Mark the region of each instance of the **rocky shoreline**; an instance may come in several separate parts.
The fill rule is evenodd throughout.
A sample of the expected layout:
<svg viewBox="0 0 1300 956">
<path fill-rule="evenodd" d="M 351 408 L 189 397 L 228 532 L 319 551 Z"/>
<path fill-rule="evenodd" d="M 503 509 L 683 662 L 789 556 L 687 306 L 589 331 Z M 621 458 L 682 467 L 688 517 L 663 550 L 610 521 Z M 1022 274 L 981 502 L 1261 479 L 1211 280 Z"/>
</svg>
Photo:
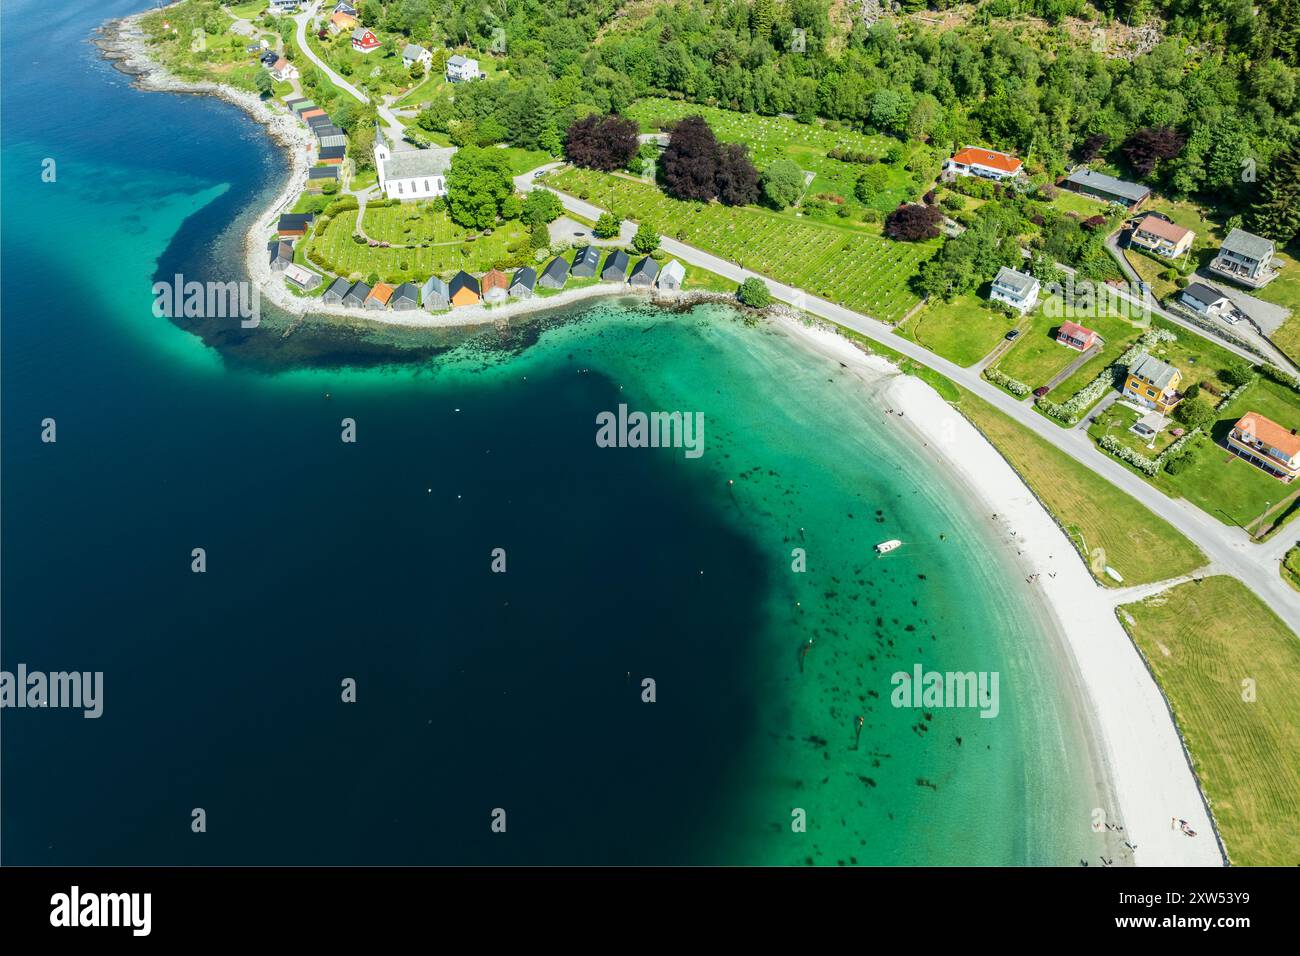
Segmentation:
<svg viewBox="0 0 1300 956">
<path fill-rule="evenodd" d="M 344 307 L 294 295 L 271 268 L 264 238 L 273 235 L 280 212 L 292 205 L 306 187 L 316 147 L 314 137 L 289 110 L 279 108 L 255 94 L 210 81 L 189 81 L 173 75 L 150 55 L 146 36 L 140 22 L 148 11 L 106 22 L 92 42 L 117 70 L 133 78 L 133 85 L 144 91 L 210 95 L 236 106 L 265 127 L 271 139 L 284 149 L 290 162 L 289 180 L 244 235 L 245 270 L 263 298 L 293 316 L 333 316 L 405 328 L 454 328 L 495 323 L 516 316 L 559 308 L 569 303 L 607 295 L 642 296 L 658 306 L 685 307 L 707 301 L 735 303 L 733 298 L 713 293 L 663 290 L 601 284 L 563 292 L 554 296 L 515 300 L 500 305 L 463 307 L 449 313 L 433 314 L 420 310 L 400 312 Z"/>
</svg>

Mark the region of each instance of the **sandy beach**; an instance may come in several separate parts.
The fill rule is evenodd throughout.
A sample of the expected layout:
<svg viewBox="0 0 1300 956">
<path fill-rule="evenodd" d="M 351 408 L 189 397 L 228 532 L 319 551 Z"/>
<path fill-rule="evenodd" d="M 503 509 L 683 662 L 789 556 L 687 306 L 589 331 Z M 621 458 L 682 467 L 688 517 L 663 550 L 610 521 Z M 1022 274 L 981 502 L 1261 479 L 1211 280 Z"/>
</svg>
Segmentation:
<svg viewBox="0 0 1300 956">
<path fill-rule="evenodd" d="M 866 354 L 835 331 L 784 316 L 777 320 L 801 344 L 875 385 L 885 378 L 885 404 L 904 414 L 889 416 L 913 438 L 919 452 L 931 456 L 977 499 L 999 536 L 1011 544 L 1026 577 L 1040 575 L 1023 586 L 1043 604 L 1059 632 L 1067 672 L 1077 675 L 1079 699 L 1088 712 L 1082 716 L 1097 738 L 1094 742 L 1114 796 L 1115 806 L 1106 808 L 1106 821 L 1124 827 L 1122 838 L 1134 845 L 1133 860 L 1137 865 L 1220 866 L 1225 864 L 1207 809 L 1165 699 L 1138 652 L 1115 616 L 1116 595 L 1097 584 L 1068 538 L 996 449 L 931 387 L 878 356 Z M 1185 820 L 1198 835 L 1188 838 L 1171 820 Z"/>
</svg>

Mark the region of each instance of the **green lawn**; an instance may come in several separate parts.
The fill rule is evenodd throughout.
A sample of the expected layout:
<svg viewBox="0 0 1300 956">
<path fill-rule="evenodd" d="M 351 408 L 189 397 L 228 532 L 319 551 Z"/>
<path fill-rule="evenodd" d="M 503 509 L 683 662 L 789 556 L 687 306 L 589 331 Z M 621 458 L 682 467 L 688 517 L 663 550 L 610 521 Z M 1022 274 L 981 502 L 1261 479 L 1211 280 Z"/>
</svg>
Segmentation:
<svg viewBox="0 0 1300 956">
<path fill-rule="evenodd" d="M 833 130 L 820 123 L 803 124 L 791 119 L 765 116 L 659 98 L 649 97 L 635 101 L 625 112 L 647 132 L 658 131 L 667 124 L 687 116 L 700 115 L 707 121 L 720 141 L 744 143 L 760 171 L 778 158 L 790 159 L 803 170 L 815 174 L 806 195 L 830 194 L 853 200 L 855 184 L 867 166 L 833 160 L 826 154 L 837 146 L 870 154 L 880 160 L 897 141 L 882 135 L 870 135 L 847 129 Z M 889 174 L 886 187 L 869 205 L 883 212 L 890 211 L 903 201 L 915 199 L 919 186 L 901 164 L 887 166 Z"/>
<path fill-rule="evenodd" d="M 1134 434 L 1130 429 L 1147 412 L 1138 412 L 1127 406 L 1116 403 L 1107 408 L 1088 429 L 1088 435 L 1098 442 L 1105 435 L 1109 435 L 1126 447 L 1146 457 L 1155 457 L 1176 440 L 1172 430 L 1179 427 L 1175 422 L 1171 422 L 1154 437 L 1154 441 Z"/>
<path fill-rule="evenodd" d="M 1059 315 L 1061 304 L 1058 298 L 1045 299 L 1032 317 L 1030 326 L 1011 349 L 998 360 L 995 367 L 1000 371 L 1034 388 L 1044 385 L 1079 357 L 1080 353 L 1056 342 L 1055 337 L 1063 320 Z M 1104 341 L 1104 347 L 1048 394 L 1052 401 L 1062 402 L 1092 380 L 1109 364 L 1119 357 L 1142 330 L 1124 315 L 1097 315 L 1075 318 L 1077 322 L 1100 333 Z"/>
<path fill-rule="evenodd" d="M 552 156 L 543 150 L 532 150 L 519 147 L 500 146 L 501 151 L 507 154 L 512 174 L 517 176 L 530 171 L 547 163 L 554 161 L 557 157 Z"/>
<path fill-rule="evenodd" d="M 1111 211 L 1110 205 L 1106 203 L 1064 188 L 1058 188 L 1056 196 L 1051 200 L 1051 204 L 1064 212 L 1077 214 L 1083 218 L 1089 218 L 1097 214 L 1106 215 Z"/>
<path fill-rule="evenodd" d="M 471 239 L 471 233 L 452 223 L 444 213 L 433 213 L 417 204 L 411 207 L 395 206 L 366 210 L 365 228 L 372 238 L 379 238 L 371 229 L 409 244 L 418 244 L 419 248 L 391 248 L 373 247 L 353 240 L 357 211 L 351 210 L 338 214 L 310 238 L 311 249 L 321 254 L 326 268 L 339 276 L 364 278 L 374 272 L 385 282 L 423 281 L 433 274 L 447 276 L 459 270 L 482 272 L 499 265 L 504 267 L 517 256 L 508 247 L 526 247 L 526 229 L 517 220 L 498 226 L 490 236 L 484 235 Z M 414 220 L 407 219 L 414 212 Z"/>
<path fill-rule="evenodd" d="M 1119 610 L 1117 614 L 1148 663 L 1169 702 L 1232 864 L 1294 866 L 1300 858 L 1300 829 L 1296 819 L 1300 798 L 1300 643 L 1295 635 L 1249 590 L 1234 578 L 1219 576 L 1188 583 Z M 1242 686 L 1249 680 L 1253 695 Z"/>
<path fill-rule="evenodd" d="M 972 293 L 957 297 L 952 302 L 931 301 L 897 330 L 899 334 L 962 366 L 972 366 L 1003 341 L 1006 333 L 1023 321 L 1017 317 L 1009 317 L 991 306 L 986 299 Z"/>
<path fill-rule="evenodd" d="M 150 54 L 155 57 L 172 73 L 183 79 L 225 83 L 243 90 L 256 92 L 256 78 L 261 68 L 255 57 L 244 50 L 252 40 L 230 32 L 227 27 L 235 22 L 219 9 L 216 0 L 188 0 L 162 11 L 154 11 L 143 17 L 140 23 L 148 39 Z M 204 27 L 210 20 L 224 24 L 222 33 L 204 33 Z M 197 36 L 202 38 L 201 49 L 195 49 Z M 163 30 L 164 21 L 173 29 Z"/>
<path fill-rule="evenodd" d="M 1191 464 L 1175 476 L 1161 470 L 1153 482 L 1167 494 L 1184 497 L 1222 522 L 1252 529 L 1266 508 L 1300 492 L 1300 488 L 1285 484 L 1228 451 L 1222 444 L 1233 423 L 1248 411 L 1253 411 L 1280 423 L 1300 428 L 1300 395 L 1272 382 L 1261 379 L 1251 385 L 1225 409 L 1221 410 L 1211 436 L 1198 439 L 1194 445 Z"/>
<path fill-rule="evenodd" d="M 1105 564 L 1114 567 L 1124 578 L 1125 585 L 1147 583 L 1187 573 L 1206 564 L 1206 558 L 1195 545 L 1171 525 L 1153 514 L 1134 498 L 1097 476 L 1094 472 L 969 392 L 962 391 L 959 409 L 993 443 L 1063 527 L 1100 583 L 1117 586 L 1103 571 Z"/>
<path fill-rule="evenodd" d="M 703 204 L 673 200 L 653 185 L 628 178 L 569 167 L 550 174 L 547 184 L 638 222 L 648 222 L 663 233 L 818 296 L 888 322 L 898 322 L 919 300 L 908 281 L 937 248 L 938 242 L 900 243 L 860 230 L 823 223 L 751 207 L 728 207 L 715 203 Z"/>
</svg>

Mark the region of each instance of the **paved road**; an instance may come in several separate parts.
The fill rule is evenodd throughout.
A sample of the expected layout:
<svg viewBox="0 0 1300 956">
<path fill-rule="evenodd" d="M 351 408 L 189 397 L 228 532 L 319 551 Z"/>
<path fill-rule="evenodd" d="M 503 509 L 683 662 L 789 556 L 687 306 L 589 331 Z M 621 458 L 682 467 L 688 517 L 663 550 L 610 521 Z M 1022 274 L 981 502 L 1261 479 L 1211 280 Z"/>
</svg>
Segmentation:
<svg viewBox="0 0 1300 956">
<path fill-rule="evenodd" d="M 334 85 L 350 94 L 363 104 L 369 102 L 369 98 L 341 77 L 323 60 L 312 51 L 307 42 L 306 35 L 306 28 L 311 19 L 315 15 L 320 4 L 316 3 L 293 18 L 297 26 L 296 39 L 299 50 L 321 70 L 328 76 Z"/>
<path fill-rule="evenodd" d="M 1143 307 L 1167 320 L 1204 338 L 1208 338 L 1207 330 L 1162 307 L 1151 296 L 1146 302 L 1124 290 L 1110 288 L 1120 298 L 1130 303 Z M 1235 331 L 1254 345 L 1270 362 L 1294 374 L 1300 374 L 1300 370 L 1284 355 L 1254 328 L 1239 327 Z M 1107 237 L 1105 244 L 1107 250 L 1118 264 L 1130 283 L 1137 284 L 1141 279 L 1129 263 L 1118 243 L 1118 231 Z M 1215 336 L 1213 342 L 1254 364 L 1260 357 L 1226 339 Z M 1073 270 L 1061 265 L 1064 271 L 1073 274 Z"/>
<path fill-rule="evenodd" d="M 665 236 L 660 245 L 666 253 L 739 283 L 750 277 L 763 278 L 775 298 L 865 335 L 937 371 L 972 392 L 1125 492 L 1180 530 L 1203 550 L 1214 569 L 1237 577 L 1273 608 L 1295 633 L 1300 634 L 1300 598 L 1280 577 L 1279 564 L 1286 551 L 1297 542 L 1297 532 L 1289 529 L 1265 544 L 1253 545 L 1245 530 L 1221 523 L 1184 499 L 1171 499 L 1129 471 L 1112 458 L 1096 450 L 1084 431 L 1062 429 L 982 378 L 976 370 L 961 367 L 895 334 L 890 327 L 883 323 L 741 267 L 737 264 Z M 595 220 L 605 210 L 552 188 L 567 209 L 585 218 Z M 551 188 L 534 180 L 536 170 L 515 178 L 516 186 L 522 193 L 534 188 Z M 548 171 L 563 164 L 553 163 L 539 168 Z"/>
</svg>

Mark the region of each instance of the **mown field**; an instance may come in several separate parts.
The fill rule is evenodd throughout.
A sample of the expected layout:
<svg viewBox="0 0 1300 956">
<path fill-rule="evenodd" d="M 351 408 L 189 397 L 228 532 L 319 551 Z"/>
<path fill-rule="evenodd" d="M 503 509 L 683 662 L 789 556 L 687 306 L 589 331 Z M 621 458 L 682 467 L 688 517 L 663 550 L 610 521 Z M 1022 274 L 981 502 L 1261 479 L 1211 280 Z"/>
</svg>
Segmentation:
<svg viewBox="0 0 1300 956">
<path fill-rule="evenodd" d="M 550 174 L 546 184 L 638 222 L 648 222 L 663 234 L 693 245 L 775 279 L 883 321 L 897 322 L 920 300 L 908 285 L 922 263 L 933 254 L 939 242 L 899 243 L 859 230 L 843 228 L 751 207 L 734 207 L 678 201 L 669 197 L 653 185 L 628 178 L 570 167 Z"/>
<path fill-rule="evenodd" d="M 1088 468 L 971 393 L 962 390 L 959 409 L 993 443 L 1065 529 L 1100 584 L 1113 587 L 1117 585 L 1103 573 L 1107 563 L 1122 574 L 1125 585 L 1146 583 L 1186 574 L 1207 562 L 1200 549 L 1175 528 L 1156 516 L 1134 498 L 1099 477 Z"/>
<path fill-rule="evenodd" d="M 1300 640 L 1249 590 L 1234 578 L 1218 576 L 1187 583 L 1117 611 L 1119 618 L 1146 659 L 1171 706 L 1232 863 L 1239 865 L 1294 866 L 1300 858 L 1300 826 L 1296 822 L 1300 801 L 1300 723 Z"/>
<path fill-rule="evenodd" d="M 975 292 L 954 298 L 951 302 L 931 301 L 897 330 L 899 334 L 964 367 L 975 364 L 1003 341 L 1007 332 L 1016 327 L 1022 320 L 1017 317 L 1009 317 L 993 307 Z"/>
<path fill-rule="evenodd" d="M 867 166 L 832 159 L 826 154 L 837 147 L 870 154 L 880 161 L 898 141 L 882 135 L 869 135 L 846 129 L 832 130 L 818 123 L 804 124 L 791 119 L 746 113 L 666 99 L 650 97 L 638 100 L 628 107 L 626 114 L 639 122 L 644 132 L 660 131 L 665 125 L 688 116 L 700 115 L 706 120 L 720 141 L 745 144 L 760 171 L 779 158 L 790 159 L 803 170 L 815 174 L 806 195 L 832 194 L 852 200 L 856 183 Z M 915 198 L 918 187 L 901 163 L 884 165 L 888 173 L 887 186 L 869 204 L 883 212 L 891 210 L 901 202 Z"/>
<path fill-rule="evenodd" d="M 1283 386 L 1261 378 L 1247 387 L 1245 391 L 1219 412 L 1211 436 L 1199 438 L 1194 445 L 1190 464 L 1176 476 L 1161 470 L 1153 482 L 1168 495 L 1184 497 L 1220 521 L 1241 526 L 1253 531 L 1256 522 L 1266 510 L 1300 493 L 1300 488 L 1279 481 L 1248 462 L 1237 457 L 1224 447 L 1227 433 L 1240 417 L 1252 411 L 1288 427 L 1300 427 L 1300 396 Z"/>
<path fill-rule="evenodd" d="M 508 246 L 526 243 L 526 230 L 519 222 L 510 222 L 498 227 L 491 236 L 481 235 L 475 239 L 448 219 L 445 213 L 419 210 L 411 220 L 407 218 L 417 206 L 391 206 L 366 210 L 364 226 L 368 234 L 380 241 L 419 243 L 417 248 L 373 247 L 353 240 L 357 213 L 354 209 L 340 213 L 311 237 L 311 249 L 320 253 L 325 268 L 341 276 L 364 279 L 373 273 L 383 282 L 424 281 L 433 273 L 445 277 L 458 271 L 483 272 L 512 258 Z"/>
</svg>

